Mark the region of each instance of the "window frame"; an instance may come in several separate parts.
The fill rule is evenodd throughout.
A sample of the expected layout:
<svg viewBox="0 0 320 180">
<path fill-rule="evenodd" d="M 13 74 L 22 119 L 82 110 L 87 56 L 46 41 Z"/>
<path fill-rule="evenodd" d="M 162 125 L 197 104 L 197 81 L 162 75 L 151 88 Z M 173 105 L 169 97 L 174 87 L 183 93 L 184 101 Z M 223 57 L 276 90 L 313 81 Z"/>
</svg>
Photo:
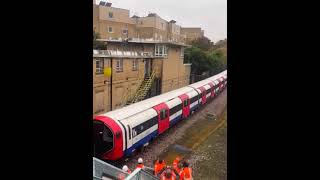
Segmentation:
<svg viewBox="0 0 320 180">
<path fill-rule="evenodd" d="M 183 58 L 184 56 L 184 47 L 181 47 L 180 52 L 180 57 Z"/>
<path fill-rule="evenodd" d="M 133 59 L 132 64 L 132 71 L 138 71 L 138 59 Z"/>
<path fill-rule="evenodd" d="M 104 59 L 95 59 L 95 66 L 96 64 L 95 69 L 95 74 L 98 75 L 104 74 Z M 103 66 L 100 67 L 97 67 L 98 64 Z M 101 64 L 98 63 L 102 62 L 101 63 Z"/>
<path fill-rule="evenodd" d="M 109 19 L 113 19 L 114 17 L 114 16 L 113 12 L 109 11 L 108 13 L 108 17 Z M 112 16 L 113 17 L 110 17 L 110 13 Z"/>
<path fill-rule="evenodd" d="M 115 69 L 116 67 L 116 72 L 123 72 L 123 59 L 116 59 L 116 64 Z M 118 62 L 120 62 L 119 64 L 119 68 L 118 66 Z"/>
<path fill-rule="evenodd" d="M 165 120 L 167 117 L 167 110 L 165 109 L 161 109 L 160 112 L 160 120 Z M 164 118 L 163 115 L 163 111 L 164 113 Z"/>
<path fill-rule="evenodd" d="M 187 107 L 188 105 L 188 99 L 185 99 L 183 103 L 184 107 Z"/>
<path fill-rule="evenodd" d="M 160 44 L 156 44 L 155 47 L 155 56 L 162 57 L 160 56 L 164 57 L 162 56 L 167 56 L 168 54 L 168 49 L 169 49 L 166 45 Z"/>
<path fill-rule="evenodd" d="M 128 35 L 128 28 L 123 28 L 122 31 L 123 36 L 124 35 Z M 126 33 L 123 32 L 126 31 Z"/>
<path fill-rule="evenodd" d="M 108 33 L 113 33 L 113 27 L 112 26 L 108 26 Z M 110 30 L 111 27 L 111 32 Z"/>
</svg>

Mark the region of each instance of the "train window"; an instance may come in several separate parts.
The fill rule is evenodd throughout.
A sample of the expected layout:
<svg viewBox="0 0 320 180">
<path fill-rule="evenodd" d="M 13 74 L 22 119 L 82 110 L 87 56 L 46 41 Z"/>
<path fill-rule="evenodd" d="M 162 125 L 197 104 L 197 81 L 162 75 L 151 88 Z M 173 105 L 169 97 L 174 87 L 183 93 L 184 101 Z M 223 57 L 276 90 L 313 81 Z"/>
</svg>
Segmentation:
<svg viewBox="0 0 320 180">
<path fill-rule="evenodd" d="M 136 130 L 134 128 L 132 131 L 133 136 L 132 134 L 132 137 L 135 137 L 137 134 Z"/>
<path fill-rule="evenodd" d="M 166 110 L 167 109 L 162 109 L 160 112 L 160 119 L 162 120 L 166 118 L 167 117 Z"/>
<path fill-rule="evenodd" d="M 129 133 L 129 141 L 131 138 L 131 129 L 129 125 L 127 125 Z"/>
<path fill-rule="evenodd" d="M 182 104 L 180 104 L 176 106 L 171 108 L 169 111 L 170 111 L 170 115 L 172 115 L 181 110 L 182 108 Z"/>
<path fill-rule="evenodd" d="M 188 99 L 187 99 L 185 100 L 184 101 L 184 107 L 188 106 Z"/>
</svg>

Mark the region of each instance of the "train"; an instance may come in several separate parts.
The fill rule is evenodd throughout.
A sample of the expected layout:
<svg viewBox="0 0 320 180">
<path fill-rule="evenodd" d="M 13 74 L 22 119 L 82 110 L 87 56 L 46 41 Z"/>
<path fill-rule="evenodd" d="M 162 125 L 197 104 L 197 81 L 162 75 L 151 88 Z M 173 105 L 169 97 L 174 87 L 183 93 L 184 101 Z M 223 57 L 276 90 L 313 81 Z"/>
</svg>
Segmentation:
<svg viewBox="0 0 320 180">
<path fill-rule="evenodd" d="M 94 156 L 106 160 L 114 161 L 130 155 L 136 150 L 147 145 L 158 136 L 180 121 L 185 120 L 201 107 L 205 106 L 207 102 L 214 99 L 227 85 L 227 70 L 206 79 L 189 85 L 136 103 L 102 114 L 98 115 L 93 118 L 93 142 Z"/>
</svg>

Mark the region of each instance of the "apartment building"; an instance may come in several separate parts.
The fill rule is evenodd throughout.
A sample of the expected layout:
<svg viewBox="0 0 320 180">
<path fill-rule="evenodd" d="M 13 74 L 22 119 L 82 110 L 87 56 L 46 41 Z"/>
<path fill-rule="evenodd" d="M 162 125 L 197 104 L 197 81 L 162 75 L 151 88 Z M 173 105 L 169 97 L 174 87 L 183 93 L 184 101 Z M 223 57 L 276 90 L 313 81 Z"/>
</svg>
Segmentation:
<svg viewBox="0 0 320 180">
<path fill-rule="evenodd" d="M 110 3 L 103 5 L 93 5 L 93 29 L 100 34 L 101 39 L 106 45 L 105 50 L 94 50 L 93 57 L 93 113 L 98 114 L 119 108 L 139 97 L 147 98 L 188 85 L 190 76 L 191 64 L 184 64 L 184 48 L 189 46 L 185 44 L 186 36 L 180 33 L 181 27 L 173 20 L 168 22 L 156 14 L 150 14 L 145 17 L 130 17 L 129 10 L 112 7 Z M 111 76 L 106 76 L 104 73 L 107 69 L 111 70 Z"/>
<path fill-rule="evenodd" d="M 181 33 L 185 35 L 186 37 L 186 43 L 190 44 L 193 41 L 200 38 L 204 37 L 204 30 L 200 29 L 202 28 L 190 27 L 185 27 L 181 28 Z"/>
</svg>

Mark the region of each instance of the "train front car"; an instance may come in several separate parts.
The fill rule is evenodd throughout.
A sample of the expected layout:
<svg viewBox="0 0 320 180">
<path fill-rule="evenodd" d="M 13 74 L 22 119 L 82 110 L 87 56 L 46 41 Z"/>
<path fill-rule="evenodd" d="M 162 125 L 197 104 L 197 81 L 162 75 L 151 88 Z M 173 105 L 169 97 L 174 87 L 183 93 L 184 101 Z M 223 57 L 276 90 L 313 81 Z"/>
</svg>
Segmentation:
<svg viewBox="0 0 320 180">
<path fill-rule="evenodd" d="M 120 159 L 123 155 L 123 135 L 122 130 L 118 123 L 116 122 L 112 119 L 105 116 L 96 116 L 93 120 L 93 134 L 94 156 L 102 159 L 109 160 L 115 160 Z"/>
</svg>

